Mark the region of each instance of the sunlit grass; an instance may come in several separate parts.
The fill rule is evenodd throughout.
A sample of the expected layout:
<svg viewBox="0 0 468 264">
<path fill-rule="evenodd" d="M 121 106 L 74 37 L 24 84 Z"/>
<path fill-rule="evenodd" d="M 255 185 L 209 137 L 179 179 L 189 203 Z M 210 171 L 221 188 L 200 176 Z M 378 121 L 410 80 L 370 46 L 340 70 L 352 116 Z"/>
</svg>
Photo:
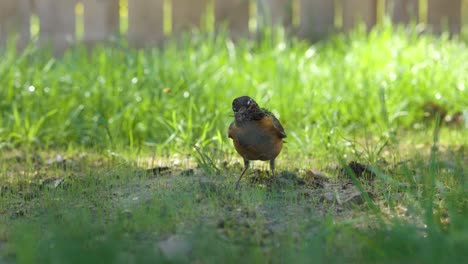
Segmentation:
<svg viewBox="0 0 468 264">
<path fill-rule="evenodd" d="M 329 144 L 336 145 L 342 136 L 353 134 L 383 134 L 389 131 L 424 127 L 422 123 L 423 105 L 428 102 L 440 104 L 452 113 L 466 109 L 467 60 L 468 54 L 464 43 L 427 36 L 418 37 L 416 33 L 408 33 L 387 27 L 374 29 L 367 38 L 362 32 L 355 32 L 349 37 L 340 36 L 313 46 L 294 40 L 287 40 L 280 34 L 260 43 L 242 42 L 234 44 L 222 38 L 195 36 L 180 42 L 169 42 L 163 49 L 133 50 L 125 46 L 99 47 L 90 52 L 80 46 L 70 50 L 60 59 L 53 58 L 47 53 L 32 46 L 23 54 L 3 53 L 0 68 L 2 127 L 0 134 L 5 147 L 32 146 L 50 147 L 89 146 L 114 149 L 129 145 L 136 148 L 155 147 L 161 152 L 188 151 L 194 144 L 224 146 L 228 139 L 223 136 L 231 119 L 230 104 L 234 97 L 245 94 L 252 96 L 263 106 L 271 109 L 281 120 L 289 134 L 288 145 L 291 152 L 309 153 Z M 386 116 L 381 115 L 385 106 Z"/>
<path fill-rule="evenodd" d="M 60 59 L 32 45 L 22 54 L 11 48 L 0 54 L 0 262 L 37 263 L 151 263 L 171 260 L 185 262 L 295 262 L 360 263 L 393 262 L 453 263 L 466 258 L 467 217 L 466 198 L 466 139 L 468 135 L 464 122 L 436 124 L 437 117 L 425 118 L 425 103 L 437 104 L 451 115 L 467 109 L 468 52 L 462 40 L 430 36 L 385 25 L 377 27 L 368 35 L 358 30 L 348 35 L 338 35 L 314 45 L 285 37 L 283 30 L 269 31 L 256 41 L 240 40 L 234 43 L 221 36 L 216 37 L 202 33 L 167 42 L 163 47 L 144 50 L 130 49 L 123 41 L 98 47 L 91 51 L 79 45 L 71 49 Z M 279 173 L 303 176 L 312 169 L 323 171 L 337 185 L 335 189 L 312 188 L 291 184 L 285 175 L 281 186 L 272 191 L 261 184 L 248 184 L 256 178 L 253 169 L 243 182 L 242 192 L 234 191 L 234 183 L 239 172 L 238 157 L 226 135 L 227 127 L 232 120 L 231 99 L 241 95 L 250 95 L 263 107 L 269 108 L 280 118 L 288 136 L 285 148 L 278 159 Z M 377 178 L 371 183 L 351 178 L 365 201 L 347 206 L 332 199 L 343 190 L 339 169 L 352 159 L 373 167 Z M 154 175 L 145 169 L 157 166 L 170 166 L 170 173 Z M 164 250 L 165 242 L 175 246 L 175 257 Z M 253 168 L 265 165 L 259 162 Z"/>
</svg>

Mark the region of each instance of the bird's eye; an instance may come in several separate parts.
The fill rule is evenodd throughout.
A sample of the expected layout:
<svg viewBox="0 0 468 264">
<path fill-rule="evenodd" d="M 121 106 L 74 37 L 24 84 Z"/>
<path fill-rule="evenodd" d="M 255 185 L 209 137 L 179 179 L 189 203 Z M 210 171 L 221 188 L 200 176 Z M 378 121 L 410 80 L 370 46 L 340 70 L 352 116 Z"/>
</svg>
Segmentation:
<svg viewBox="0 0 468 264">
<path fill-rule="evenodd" d="M 233 106 L 232 108 L 233 112 L 237 112 L 237 109 Z"/>
</svg>

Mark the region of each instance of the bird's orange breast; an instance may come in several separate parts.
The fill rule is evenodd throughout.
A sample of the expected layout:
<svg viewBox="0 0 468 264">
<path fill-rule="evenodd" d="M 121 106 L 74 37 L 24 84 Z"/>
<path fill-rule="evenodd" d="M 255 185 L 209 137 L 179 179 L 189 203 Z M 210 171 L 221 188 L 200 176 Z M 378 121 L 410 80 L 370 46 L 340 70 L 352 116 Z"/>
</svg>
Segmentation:
<svg viewBox="0 0 468 264">
<path fill-rule="evenodd" d="M 266 116 L 260 120 L 250 121 L 246 122 L 239 126 L 234 122 L 231 125 L 228 132 L 229 137 L 232 138 L 236 150 L 244 159 L 251 160 L 271 160 L 276 158 L 282 149 L 283 144 L 283 140 L 278 134 L 277 128 L 273 125 L 273 120 L 271 116 Z"/>
</svg>

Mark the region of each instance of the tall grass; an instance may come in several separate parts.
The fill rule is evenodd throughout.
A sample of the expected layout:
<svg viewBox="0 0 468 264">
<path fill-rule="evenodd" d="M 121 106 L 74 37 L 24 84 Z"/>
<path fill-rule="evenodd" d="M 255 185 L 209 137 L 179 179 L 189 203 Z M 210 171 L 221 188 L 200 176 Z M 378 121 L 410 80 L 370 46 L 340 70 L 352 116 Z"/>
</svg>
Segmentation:
<svg viewBox="0 0 468 264">
<path fill-rule="evenodd" d="M 425 102 L 434 101 L 449 109 L 462 110 L 468 103 L 466 93 L 468 52 L 464 42 L 419 34 L 415 31 L 406 31 L 388 26 L 376 27 L 368 36 L 359 30 L 348 36 L 341 35 L 314 45 L 287 37 L 280 30 L 258 42 L 244 41 L 233 43 L 222 36 L 195 35 L 168 42 L 164 47 L 145 50 L 134 50 L 119 42 L 114 45 L 97 47 L 92 51 L 80 46 L 72 48 L 61 58 L 53 58 L 51 54 L 32 45 L 24 53 L 18 54 L 12 48 L 0 53 L 0 108 L 2 112 L 0 136 L 4 146 L 44 146 L 64 148 L 68 146 L 88 146 L 114 149 L 125 146 L 136 148 L 150 147 L 166 153 L 176 150 L 189 151 L 194 144 L 206 145 L 213 142 L 219 149 L 227 139 L 224 132 L 231 119 L 230 104 L 234 97 L 247 94 L 255 98 L 262 106 L 270 108 L 277 114 L 289 133 L 290 151 L 309 152 L 321 145 L 336 144 L 337 134 L 385 132 L 392 128 L 412 128 L 421 122 L 422 106 Z M 385 116 L 382 116 L 382 96 L 385 96 Z"/>
</svg>

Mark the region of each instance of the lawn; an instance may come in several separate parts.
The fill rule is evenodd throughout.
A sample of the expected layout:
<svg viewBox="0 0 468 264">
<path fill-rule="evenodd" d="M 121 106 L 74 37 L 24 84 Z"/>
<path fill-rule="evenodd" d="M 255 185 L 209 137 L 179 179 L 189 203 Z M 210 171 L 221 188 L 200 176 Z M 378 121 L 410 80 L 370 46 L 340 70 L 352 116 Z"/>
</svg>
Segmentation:
<svg viewBox="0 0 468 264">
<path fill-rule="evenodd" d="M 195 34 L 167 42 L 163 47 L 141 50 L 130 49 L 123 40 L 90 49 L 80 45 L 72 48 L 61 58 L 52 58 L 49 51 L 31 46 L 20 54 L 11 48 L 0 52 L 0 263 L 151 263 L 160 262 L 233 263 L 306 263 L 315 262 L 338 263 L 412 262 L 421 263 L 459 263 L 468 259 L 467 139 L 468 87 L 468 50 L 464 38 L 436 37 L 383 24 L 367 34 L 360 30 L 313 44 L 288 37 L 280 30 L 266 32 L 255 40 L 242 40 L 232 43 L 222 36 Z M 240 192 L 233 188 L 243 164 L 226 133 L 233 116 L 231 108 L 232 99 L 247 94 L 277 116 L 285 128 L 287 142 L 277 161 L 277 179 L 271 179 L 266 162 L 256 162 L 242 181 Z"/>
</svg>

